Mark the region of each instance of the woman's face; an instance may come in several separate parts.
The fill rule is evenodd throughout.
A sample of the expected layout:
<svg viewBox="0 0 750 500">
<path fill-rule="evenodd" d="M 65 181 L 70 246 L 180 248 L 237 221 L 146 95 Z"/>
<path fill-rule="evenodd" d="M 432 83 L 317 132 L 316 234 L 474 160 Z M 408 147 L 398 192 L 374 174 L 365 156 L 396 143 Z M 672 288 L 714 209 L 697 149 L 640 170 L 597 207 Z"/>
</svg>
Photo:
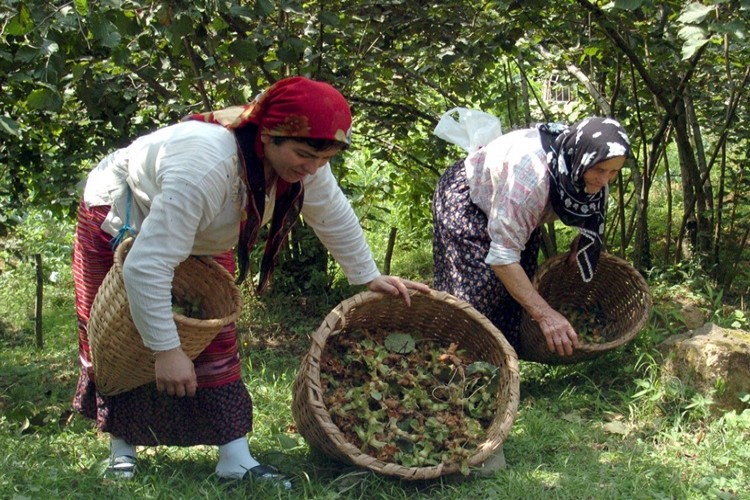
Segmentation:
<svg viewBox="0 0 750 500">
<path fill-rule="evenodd" d="M 585 186 L 585 192 L 588 194 L 594 194 L 598 192 L 612 181 L 617 175 L 623 166 L 626 160 L 625 156 L 618 156 L 599 162 L 593 166 L 583 174 L 583 178 Z"/>
<path fill-rule="evenodd" d="M 312 175 L 327 163 L 339 152 L 339 148 L 335 147 L 324 151 L 318 151 L 306 143 L 294 140 L 286 140 L 279 144 L 275 143 L 269 135 L 262 135 L 261 140 L 264 145 L 264 164 L 268 167 L 272 168 L 279 177 L 290 183 L 298 182 L 308 175 Z"/>
</svg>

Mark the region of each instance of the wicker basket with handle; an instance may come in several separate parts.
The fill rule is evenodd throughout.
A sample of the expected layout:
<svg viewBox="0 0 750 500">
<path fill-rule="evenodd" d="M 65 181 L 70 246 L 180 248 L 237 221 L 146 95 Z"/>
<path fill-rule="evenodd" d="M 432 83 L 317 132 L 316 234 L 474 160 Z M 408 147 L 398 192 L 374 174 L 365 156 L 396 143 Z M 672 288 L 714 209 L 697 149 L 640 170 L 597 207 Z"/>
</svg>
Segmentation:
<svg viewBox="0 0 750 500">
<path fill-rule="evenodd" d="M 368 291 L 356 295 L 342 302 L 330 312 L 313 335 L 310 349 L 304 357 L 294 383 L 292 412 L 299 431 L 312 447 L 332 458 L 369 469 L 374 472 L 407 480 L 424 480 L 458 472 L 459 464 L 447 463 L 426 467 L 408 467 L 395 463 L 386 462 L 364 453 L 347 439 L 333 421 L 325 403 L 320 377 L 320 362 L 329 338 L 363 327 L 390 330 L 427 332 L 445 342 L 455 342 L 478 358 L 499 367 L 501 379 L 496 392 L 498 409 L 486 432 L 486 438 L 468 460 L 470 467 L 480 465 L 501 445 L 507 436 L 514 420 L 519 400 L 519 381 L 517 357 L 511 345 L 489 320 L 468 304 L 444 292 L 433 292 L 426 294 L 411 292 L 411 307 L 407 306 L 401 297 L 380 294 Z"/>
<path fill-rule="evenodd" d="M 153 352 L 145 346 L 132 320 L 123 280 L 123 264 L 133 241 L 128 239 L 118 246 L 114 256 L 114 264 L 105 277 L 93 301 L 88 326 L 88 335 L 95 380 L 98 392 L 105 395 L 115 395 L 154 381 L 154 363 Z M 175 313 L 174 318 L 184 352 L 193 360 L 199 355 L 223 327 L 235 321 L 239 316 L 242 305 L 241 294 L 230 273 L 212 258 L 190 256 L 176 268 L 172 285 L 172 295 L 179 301 L 187 300 L 199 304 L 203 319 L 194 318 Z"/>
<path fill-rule="evenodd" d="M 559 310 L 564 306 L 578 310 L 584 314 L 588 311 L 597 310 L 604 314 L 604 325 L 601 335 L 602 341 L 598 343 L 583 343 L 569 356 L 561 356 L 549 350 L 544 336 L 538 324 L 524 311 L 522 317 L 517 352 L 519 359 L 550 364 L 568 364 L 592 359 L 632 341 L 642 329 L 650 316 L 652 300 L 649 288 L 641 274 L 626 261 L 607 253 L 602 253 L 593 279 L 589 283 L 582 282 L 577 265 L 567 263 L 567 254 L 560 254 L 550 258 L 541 265 L 531 282 L 539 293 L 554 309 Z"/>
</svg>

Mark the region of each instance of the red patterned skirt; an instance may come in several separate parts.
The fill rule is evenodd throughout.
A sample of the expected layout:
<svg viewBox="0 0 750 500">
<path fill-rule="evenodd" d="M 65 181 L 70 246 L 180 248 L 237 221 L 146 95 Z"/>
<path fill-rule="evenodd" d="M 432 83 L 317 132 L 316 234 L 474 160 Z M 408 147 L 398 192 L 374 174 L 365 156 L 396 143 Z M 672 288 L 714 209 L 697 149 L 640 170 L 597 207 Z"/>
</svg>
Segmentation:
<svg viewBox="0 0 750 500">
<path fill-rule="evenodd" d="M 168 445 L 187 446 L 199 444 L 220 445 L 246 435 L 252 429 L 252 400 L 240 377 L 241 369 L 237 343 L 237 331 L 234 323 L 223 328 L 212 342 L 194 361 L 198 384 L 195 397 L 177 397 L 158 392 L 153 383 L 113 396 L 105 396 L 97 392 L 91 365 L 87 329 L 90 311 L 96 292 L 113 263 L 113 253 L 110 243 L 112 237 L 100 228 L 109 210 L 109 206 L 86 207 L 82 202 L 79 209 L 73 256 L 73 271 L 75 286 L 81 371 L 73 403 L 74 408 L 84 416 L 95 421 L 97 428 L 120 438 L 133 445 Z M 213 257 L 234 275 L 234 259 L 231 252 Z"/>
</svg>

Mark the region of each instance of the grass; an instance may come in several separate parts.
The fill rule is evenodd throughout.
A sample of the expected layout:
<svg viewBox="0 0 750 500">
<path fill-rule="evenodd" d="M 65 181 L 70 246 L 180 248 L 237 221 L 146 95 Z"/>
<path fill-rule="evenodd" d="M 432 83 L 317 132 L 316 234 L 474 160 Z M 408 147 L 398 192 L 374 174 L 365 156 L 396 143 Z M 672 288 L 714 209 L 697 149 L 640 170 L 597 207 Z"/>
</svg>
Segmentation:
<svg viewBox="0 0 750 500">
<path fill-rule="evenodd" d="M 108 441 L 69 408 L 77 377 L 77 344 L 71 278 L 61 269 L 59 281 L 45 288 L 45 347 L 36 349 L 28 315 L 30 287 L 20 275 L 1 274 L 4 300 L 0 308 L 3 317 L 14 317 L 0 326 L 0 498 L 18 499 L 55 498 L 172 498 L 414 499 L 541 498 L 682 499 L 704 498 L 737 499 L 750 498 L 750 412 L 711 413 L 708 398 L 669 387 L 659 379 L 659 363 L 654 348 L 659 340 L 680 330 L 679 313 L 659 304 L 651 322 L 634 344 L 588 363 L 553 367 L 521 361 L 521 400 L 515 422 L 504 448 L 509 467 L 492 478 L 446 477 L 431 482 L 407 483 L 341 464 L 316 453 L 294 429 L 291 411 L 293 381 L 308 345 L 307 336 L 316 328 L 327 312 L 354 289 L 342 289 L 339 296 L 282 299 L 270 296 L 262 301 L 248 298 L 241 324 L 244 379 L 255 401 L 255 428 L 249 439 L 254 453 L 264 462 L 274 464 L 294 478 L 295 489 L 288 493 L 260 485 L 221 482 L 213 475 L 217 451 L 211 447 L 157 447 L 141 450 L 138 477 L 131 482 L 111 482 L 101 478 L 108 452 Z"/>
</svg>

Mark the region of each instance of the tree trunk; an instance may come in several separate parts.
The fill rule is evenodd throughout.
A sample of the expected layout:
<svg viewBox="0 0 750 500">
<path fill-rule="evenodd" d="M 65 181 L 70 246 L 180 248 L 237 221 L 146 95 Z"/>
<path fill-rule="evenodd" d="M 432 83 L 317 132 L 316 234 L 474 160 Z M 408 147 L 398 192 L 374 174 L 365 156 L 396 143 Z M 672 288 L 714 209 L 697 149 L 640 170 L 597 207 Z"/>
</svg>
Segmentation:
<svg viewBox="0 0 750 500">
<path fill-rule="evenodd" d="M 692 134 L 696 164 L 702 180 L 705 179 L 702 186 L 700 184 L 696 185 L 696 191 L 701 190 L 705 204 L 704 217 L 706 221 L 706 229 L 703 235 L 704 241 L 702 244 L 703 251 L 708 252 L 712 249 L 714 232 L 713 229 L 715 217 L 713 191 L 713 187 L 708 172 L 710 167 L 707 163 L 703 139 L 691 96 L 688 91 L 684 99 L 687 121 L 690 127 Z"/>
<path fill-rule="evenodd" d="M 708 209 L 701 183 L 701 175 L 695 158 L 687 129 L 688 125 L 683 101 L 679 100 L 676 105 L 676 115 L 673 121 L 676 144 L 680 161 L 685 213 L 679 238 L 683 242 L 686 236 L 692 250 L 703 256 L 710 250 L 710 240 L 712 229 L 709 224 L 709 219 L 705 216 Z"/>
</svg>

